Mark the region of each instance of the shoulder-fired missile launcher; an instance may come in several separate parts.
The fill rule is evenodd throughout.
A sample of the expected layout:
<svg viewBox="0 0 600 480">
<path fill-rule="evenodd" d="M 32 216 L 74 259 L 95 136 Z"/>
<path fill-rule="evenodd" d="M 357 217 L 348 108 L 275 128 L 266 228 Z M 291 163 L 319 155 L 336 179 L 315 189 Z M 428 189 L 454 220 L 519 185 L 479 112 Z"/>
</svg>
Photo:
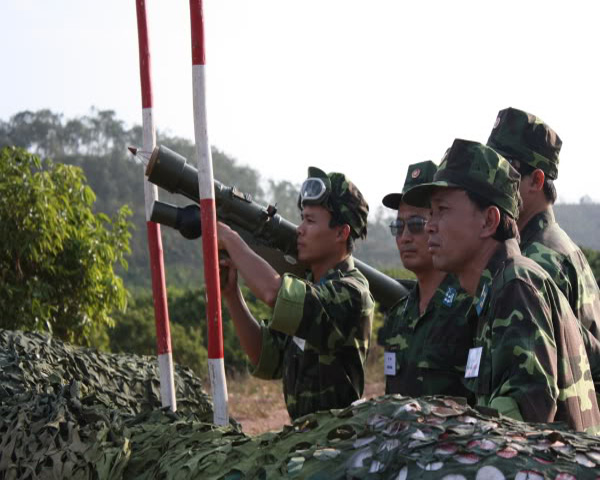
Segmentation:
<svg viewBox="0 0 600 480">
<path fill-rule="evenodd" d="M 302 276 L 307 268 L 297 261 L 296 226 L 279 215 L 276 208 L 270 205 L 266 207 L 255 202 L 250 195 L 242 192 L 235 187 L 225 185 L 215 179 L 214 185 L 217 214 L 218 219 L 236 230 L 253 249 L 280 273 L 289 272 Z M 146 174 L 150 182 L 172 193 L 180 194 L 199 204 L 198 170 L 182 156 L 164 146 L 157 146 L 152 152 L 146 170 Z M 185 238 L 198 238 L 201 234 L 199 206 L 193 205 L 182 208 L 162 202 L 154 202 L 151 220 L 178 229 Z M 365 276 L 369 282 L 372 294 L 383 308 L 388 308 L 408 293 L 407 285 L 411 282 L 403 283 L 391 278 L 357 259 L 354 264 Z"/>
</svg>

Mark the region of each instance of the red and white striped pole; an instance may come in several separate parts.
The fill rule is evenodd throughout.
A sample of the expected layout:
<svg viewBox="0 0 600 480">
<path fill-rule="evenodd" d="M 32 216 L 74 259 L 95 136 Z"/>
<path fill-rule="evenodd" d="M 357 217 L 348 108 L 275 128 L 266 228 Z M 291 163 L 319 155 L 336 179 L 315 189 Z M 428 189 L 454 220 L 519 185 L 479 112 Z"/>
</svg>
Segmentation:
<svg viewBox="0 0 600 480">
<path fill-rule="evenodd" d="M 216 224 L 216 215 L 212 159 L 207 129 L 204 35 L 202 0 L 190 0 L 192 53 L 193 95 L 195 140 L 198 165 L 199 187 L 201 211 L 203 258 L 207 300 L 208 342 L 208 359 L 209 375 L 213 394 L 214 424 L 225 425 L 229 423 L 228 408 L 228 398 L 224 366 L 220 289 Z"/>
<path fill-rule="evenodd" d="M 158 197 L 157 187 L 148 182 L 144 175 L 145 210 L 147 225 L 147 234 L 150 258 L 157 342 L 157 348 L 160 376 L 160 390 L 162 407 L 170 407 L 171 411 L 176 411 L 176 401 L 168 310 L 166 286 L 160 225 L 150 221 L 153 203 Z M 143 135 L 143 151 L 152 152 L 156 143 L 156 134 L 153 116 L 149 42 L 145 0 L 136 0 L 136 6 L 138 29 L 139 51 L 142 99 Z"/>
</svg>

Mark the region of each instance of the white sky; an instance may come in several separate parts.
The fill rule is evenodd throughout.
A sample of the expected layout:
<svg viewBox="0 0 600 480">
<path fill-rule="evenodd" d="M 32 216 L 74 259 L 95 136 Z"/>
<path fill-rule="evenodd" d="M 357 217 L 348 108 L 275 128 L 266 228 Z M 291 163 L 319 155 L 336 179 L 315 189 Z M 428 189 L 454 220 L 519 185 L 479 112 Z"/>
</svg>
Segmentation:
<svg viewBox="0 0 600 480">
<path fill-rule="evenodd" d="M 592 1 L 417 1 L 383 0 L 205 0 L 209 140 L 213 145 L 261 172 L 263 177 L 301 182 L 310 164 L 328 171 L 344 171 L 361 188 L 372 207 L 379 205 L 383 195 L 401 189 L 408 164 L 428 159 L 438 161 L 455 136 L 485 142 L 499 110 L 512 105 L 538 115 L 554 128 L 564 141 L 558 183 L 559 200 L 574 202 L 586 194 L 600 202 L 600 192 L 596 186 L 599 170 L 597 113 L 599 109 L 600 3 Z M 1 0 L 0 59 L 0 119 L 6 120 L 19 110 L 48 108 L 69 117 L 87 114 L 91 106 L 113 110 L 129 125 L 142 122 L 135 0 Z M 189 1 L 179 0 L 147 0 L 152 58 L 155 115 L 157 128 L 192 139 L 193 131 Z"/>
</svg>

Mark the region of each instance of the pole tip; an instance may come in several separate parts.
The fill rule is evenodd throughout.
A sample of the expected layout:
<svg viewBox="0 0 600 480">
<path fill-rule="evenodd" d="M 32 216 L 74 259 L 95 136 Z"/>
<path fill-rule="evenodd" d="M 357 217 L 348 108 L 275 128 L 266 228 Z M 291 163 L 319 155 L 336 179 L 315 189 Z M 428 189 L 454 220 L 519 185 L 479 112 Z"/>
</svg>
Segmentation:
<svg viewBox="0 0 600 480">
<path fill-rule="evenodd" d="M 129 146 L 128 149 L 135 157 L 137 154 L 138 149 L 135 147 Z"/>
</svg>

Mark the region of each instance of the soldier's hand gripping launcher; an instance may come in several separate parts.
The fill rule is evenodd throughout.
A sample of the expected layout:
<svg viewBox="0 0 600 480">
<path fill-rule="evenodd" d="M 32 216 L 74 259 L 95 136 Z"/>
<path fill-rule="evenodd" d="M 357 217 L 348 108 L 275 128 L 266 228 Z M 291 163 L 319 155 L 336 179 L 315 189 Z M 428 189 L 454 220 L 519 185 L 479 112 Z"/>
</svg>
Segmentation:
<svg viewBox="0 0 600 480">
<path fill-rule="evenodd" d="M 226 186 L 215 179 L 215 200 L 218 219 L 237 231 L 253 249 L 273 266 L 279 273 L 290 272 L 301 275 L 306 271 L 306 267 L 297 261 L 297 240 L 296 225 L 281 217 L 273 206 L 264 207 L 254 202 L 249 194 L 242 193 L 235 187 Z M 162 145 L 154 149 L 146 169 L 146 175 L 150 182 L 172 193 L 181 194 L 199 204 L 198 170 L 188 163 L 184 157 Z M 185 238 L 198 238 L 201 234 L 200 207 L 196 205 L 189 205 L 183 208 L 156 201 L 154 205 L 151 220 L 178 229 Z M 400 283 L 355 258 L 355 265 L 369 281 L 371 291 L 374 297 L 384 308 L 388 308 L 408 293 L 407 289 Z"/>
</svg>

